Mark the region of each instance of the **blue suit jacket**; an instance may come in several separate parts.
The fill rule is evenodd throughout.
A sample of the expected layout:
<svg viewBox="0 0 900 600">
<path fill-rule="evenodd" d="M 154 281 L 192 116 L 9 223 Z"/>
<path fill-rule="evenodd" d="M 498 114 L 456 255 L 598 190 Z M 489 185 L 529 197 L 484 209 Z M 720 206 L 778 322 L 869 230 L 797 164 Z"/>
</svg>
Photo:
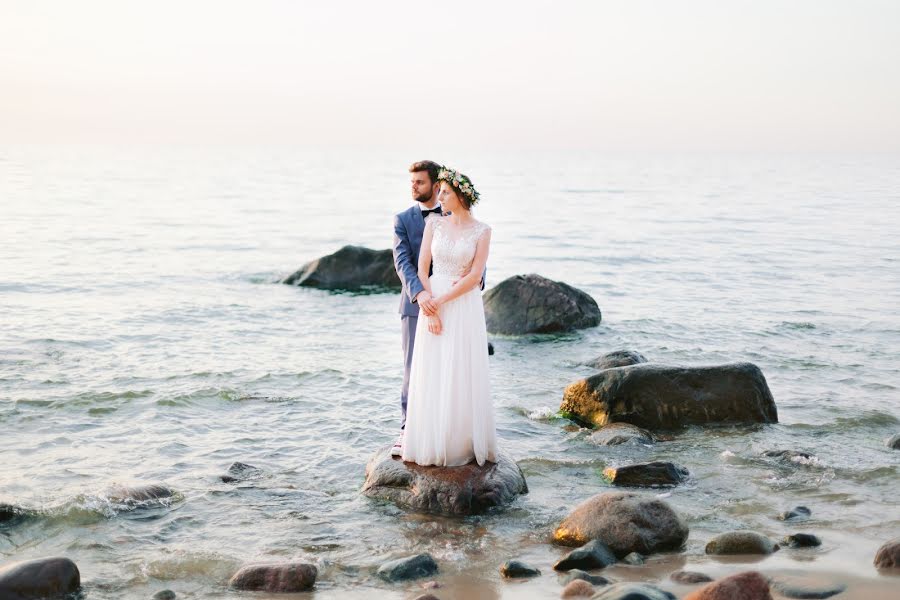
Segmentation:
<svg viewBox="0 0 900 600">
<path fill-rule="evenodd" d="M 418 262 L 425 225 L 425 221 L 421 209 L 418 205 L 413 205 L 408 209 L 396 215 L 394 219 L 393 254 L 395 267 L 402 284 L 402 289 L 399 313 L 404 316 L 419 316 L 419 307 L 415 300 L 416 296 L 425 289 L 418 277 Z M 485 288 L 486 268 L 481 281 L 481 289 Z"/>
</svg>

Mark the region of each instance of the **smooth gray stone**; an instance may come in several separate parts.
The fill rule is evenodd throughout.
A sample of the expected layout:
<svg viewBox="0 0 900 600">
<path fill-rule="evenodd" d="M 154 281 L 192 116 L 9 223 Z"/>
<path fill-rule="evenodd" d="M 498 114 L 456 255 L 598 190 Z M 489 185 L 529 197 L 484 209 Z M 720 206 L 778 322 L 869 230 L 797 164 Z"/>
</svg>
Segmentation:
<svg viewBox="0 0 900 600">
<path fill-rule="evenodd" d="M 0 566 L 0 597 L 4 600 L 35 600 L 48 598 L 57 599 L 78 591 L 80 587 L 80 573 L 75 563 L 68 558 L 60 557 L 51 557 L 31 560 L 14 562 Z"/>
<path fill-rule="evenodd" d="M 565 576 L 561 578 L 561 582 L 564 586 L 578 578 L 594 585 L 607 585 L 611 582 L 607 578 L 597 575 L 592 575 L 580 569 L 572 569 L 565 572 Z"/>
<path fill-rule="evenodd" d="M 821 545 L 821 539 L 812 534 L 802 533 L 796 533 L 786 536 L 783 540 L 784 545 L 791 548 L 802 548 L 817 547 Z"/>
<path fill-rule="evenodd" d="M 641 565 L 645 564 L 644 558 L 641 554 L 636 552 L 632 552 L 624 557 L 622 560 L 624 563 L 632 565 Z"/>
<path fill-rule="evenodd" d="M 227 474 L 220 477 L 221 480 L 226 483 L 235 483 L 248 480 L 261 478 L 264 474 L 262 470 L 257 467 L 247 464 L 239 462 L 234 462 L 229 468 Z"/>
<path fill-rule="evenodd" d="M 672 462 L 654 461 L 604 469 L 603 476 L 615 486 L 635 487 L 675 486 L 689 478 L 689 471 L 685 468 Z"/>
<path fill-rule="evenodd" d="M 616 423 L 610 423 L 593 432 L 588 439 L 591 443 L 604 446 L 612 446 L 624 444 L 642 444 L 646 445 L 653 444 L 655 440 L 652 434 L 646 430 L 631 424 L 618 422 Z"/>
<path fill-rule="evenodd" d="M 432 557 L 428 554 L 421 554 L 413 556 L 406 557 L 387 562 L 377 569 L 377 575 L 382 579 L 389 582 L 394 582 L 403 581 L 425 577 L 432 575 L 438 571 L 438 566 Z"/>
<path fill-rule="evenodd" d="M 706 583 L 714 581 L 712 577 L 702 573 L 689 571 L 676 571 L 670 575 L 670 578 L 677 583 L 686 585 L 702 583 Z"/>
<path fill-rule="evenodd" d="M 281 281 L 284 284 L 332 290 L 340 290 L 357 291 L 365 289 L 379 289 L 392 290 L 401 288 L 401 283 L 394 266 L 392 250 L 388 249 L 378 251 L 358 246 L 346 245 L 333 254 L 311 261 Z"/>
<path fill-rule="evenodd" d="M 900 448 L 900 433 L 895 433 L 892 437 L 888 439 L 886 443 L 888 447 L 896 450 Z"/>
<path fill-rule="evenodd" d="M 153 596 L 151 600 L 176 600 L 176 595 L 173 591 L 169 590 L 164 590 L 156 592 Z"/>
<path fill-rule="evenodd" d="M 589 542 L 581 547 L 574 550 L 554 564 L 553 569 L 559 571 L 565 571 L 573 569 L 589 570 L 603 568 L 616 563 L 616 558 L 613 552 L 606 544 L 596 539 Z"/>
<path fill-rule="evenodd" d="M 677 429 L 693 425 L 778 423 L 777 408 L 764 376 L 758 367 L 750 363 L 736 363 L 703 367 L 666 366 L 652 363 L 607 369 L 565 387 L 560 410 L 573 415 L 581 422 L 601 427 L 612 422 L 626 422 L 652 431 Z"/>
<path fill-rule="evenodd" d="M 483 294 L 487 330 L 492 333 L 514 335 L 567 332 L 597 326 L 601 321 L 601 312 L 595 300 L 589 294 L 563 283 L 550 280 L 535 274 L 511 276 Z"/>
<path fill-rule="evenodd" d="M 506 578 L 524 578 L 537 576 L 541 574 L 540 570 L 537 569 L 517 560 L 510 560 L 503 564 L 500 568 L 501 575 Z"/>
<path fill-rule="evenodd" d="M 677 600 L 674 595 L 649 584 L 639 583 L 624 582 L 613 584 L 604 588 L 592 596 L 592 600 Z"/>
<path fill-rule="evenodd" d="M 840 583 L 835 583 L 824 586 L 818 586 L 814 587 L 804 582 L 795 581 L 781 577 L 775 577 L 770 580 L 770 585 L 773 590 L 786 597 L 804 600 L 811 599 L 823 599 L 831 597 L 841 593 L 847 589 L 847 585 Z"/>
</svg>

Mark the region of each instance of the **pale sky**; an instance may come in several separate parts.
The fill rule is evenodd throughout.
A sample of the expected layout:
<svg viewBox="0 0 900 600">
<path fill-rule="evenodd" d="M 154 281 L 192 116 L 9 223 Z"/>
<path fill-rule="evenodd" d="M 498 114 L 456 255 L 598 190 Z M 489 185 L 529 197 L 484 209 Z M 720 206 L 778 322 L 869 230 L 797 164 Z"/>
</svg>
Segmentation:
<svg viewBox="0 0 900 600">
<path fill-rule="evenodd" d="M 254 0 L 250 1 L 0 0 L 0 143 L 87 142 L 269 143 L 302 145 L 484 148 L 882 152 L 900 152 L 900 0 L 728 0 L 447 2 Z"/>
</svg>

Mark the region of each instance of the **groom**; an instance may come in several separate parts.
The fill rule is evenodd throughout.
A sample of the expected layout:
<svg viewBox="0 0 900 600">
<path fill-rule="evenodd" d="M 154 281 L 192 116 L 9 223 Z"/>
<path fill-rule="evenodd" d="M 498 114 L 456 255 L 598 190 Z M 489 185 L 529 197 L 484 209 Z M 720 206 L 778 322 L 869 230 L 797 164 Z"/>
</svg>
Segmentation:
<svg viewBox="0 0 900 600">
<path fill-rule="evenodd" d="M 410 374 L 417 322 L 420 309 L 427 316 L 433 315 L 437 308 L 432 301 L 431 295 L 425 289 L 418 277 L 418 260 L 426 219 L 441 217 L 441 208 L 437 200 L 437 192 L 439 188 L 438 175 L 441 168 L 436 162 L 426 160 L 414 163 L 410 166 L 412 198 L 417 203 L 394 217 L 393 255 L 395 267 L 402 284 L 400 308 L 402 345 L 404 360 L 404 374 L 401 395 L 401 434 L 392 448 L 391 454 L 398 457 L 402 451 L 403 430 L 405 426 Z"/>
</svg>

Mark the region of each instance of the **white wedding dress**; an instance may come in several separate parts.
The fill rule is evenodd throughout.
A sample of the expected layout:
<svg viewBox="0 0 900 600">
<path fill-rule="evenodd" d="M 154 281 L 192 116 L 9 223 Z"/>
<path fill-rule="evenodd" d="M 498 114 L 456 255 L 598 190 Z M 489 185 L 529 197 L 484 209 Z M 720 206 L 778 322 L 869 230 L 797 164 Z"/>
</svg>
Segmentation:
<svg viewBox="0 0 900 600">
<path fill-rule="evenodd" d="M 428 332 L 428 318 L 423 315 L 418 319 L 411 367 L 407 414 L 401 459 L 423 465 L 458 466 L 469 463 L 473 458 L 481 466 L 487 461 L 497 462 L 497 446 L 494 415 L 490 392 L 485 316 L 480 286 L 476 287 L 444 305 L 439 312 L 443 329 L 438 336 Z M 450 230 L 448 218 L 436 218 L 429 221 L 433 228 L 431 247 L 433 270 L 430 280 L 433 296 L 442 296 L 472 265 L 478 240 L 490 229 L 486 224 L 477 222 L 455 238 Z"/>
</svg>

